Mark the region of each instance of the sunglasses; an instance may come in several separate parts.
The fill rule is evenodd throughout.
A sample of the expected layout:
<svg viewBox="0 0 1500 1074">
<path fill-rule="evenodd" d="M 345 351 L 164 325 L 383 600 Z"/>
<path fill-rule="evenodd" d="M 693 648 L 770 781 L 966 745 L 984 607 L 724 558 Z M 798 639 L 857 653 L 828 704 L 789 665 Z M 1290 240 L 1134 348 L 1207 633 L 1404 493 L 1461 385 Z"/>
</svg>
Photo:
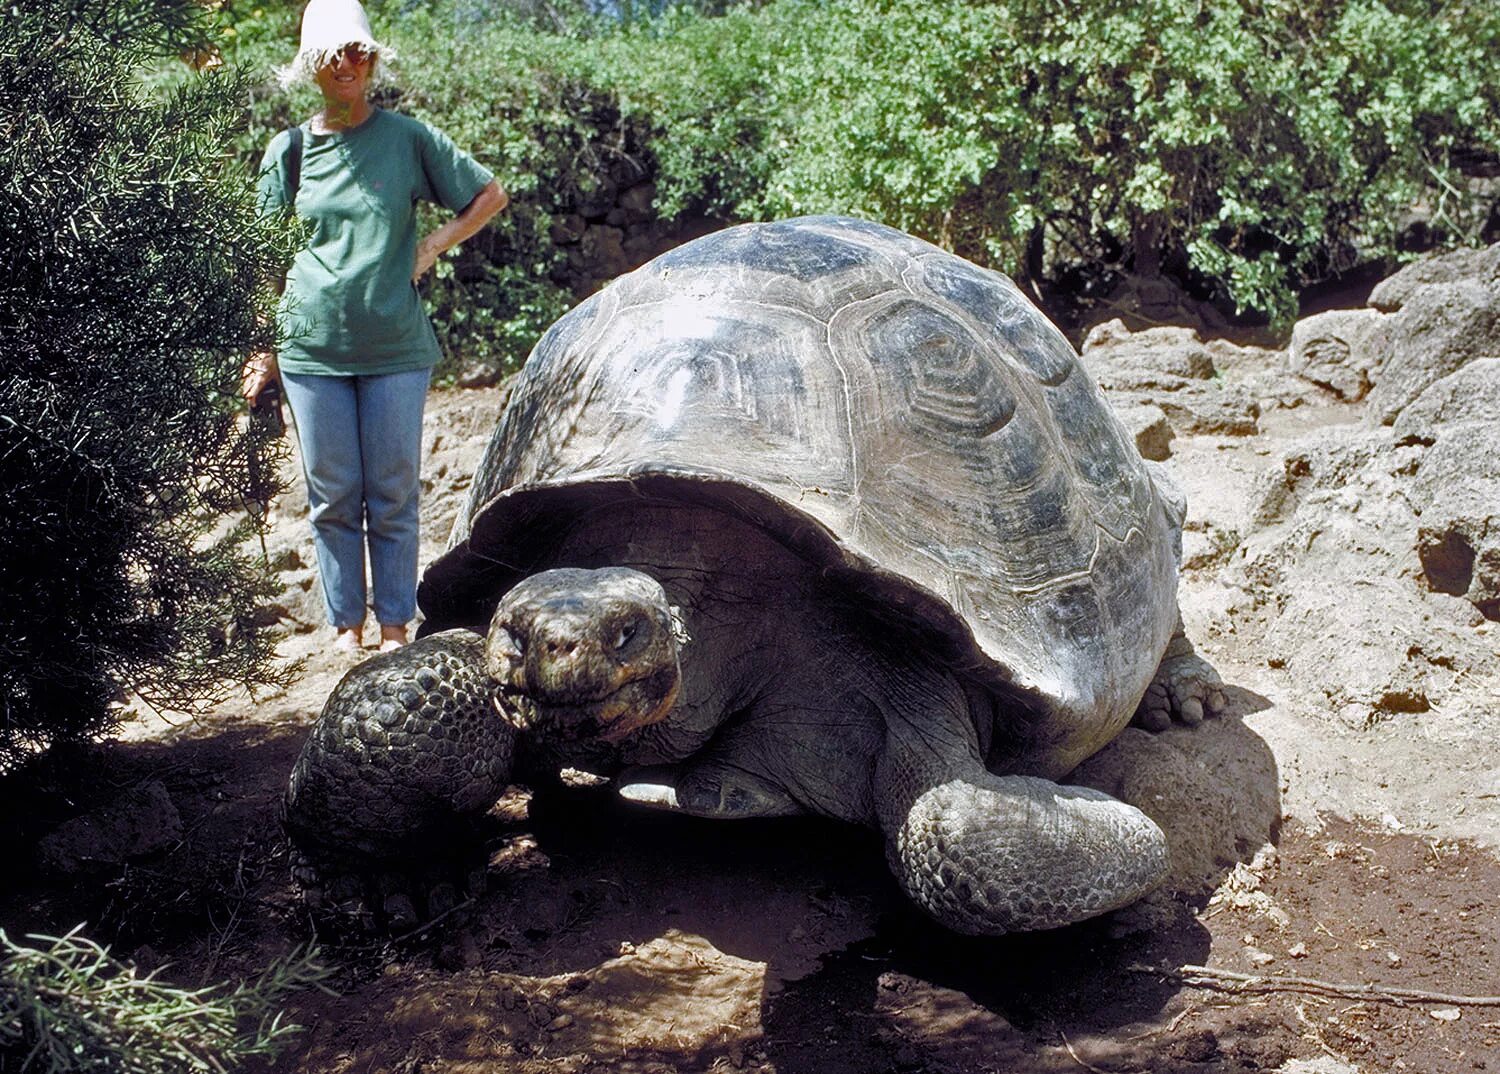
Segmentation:
<svg viewBox="0 0 1500 1074">
<path fill-rule="evenodd" d="M 360 45 L 347 45 L 340 49 L 334 56 L 332 62 L 336 64 L 346 59 L 354 64 L 361 64 L 373 61 L 376 53 Z"/>
</svg>

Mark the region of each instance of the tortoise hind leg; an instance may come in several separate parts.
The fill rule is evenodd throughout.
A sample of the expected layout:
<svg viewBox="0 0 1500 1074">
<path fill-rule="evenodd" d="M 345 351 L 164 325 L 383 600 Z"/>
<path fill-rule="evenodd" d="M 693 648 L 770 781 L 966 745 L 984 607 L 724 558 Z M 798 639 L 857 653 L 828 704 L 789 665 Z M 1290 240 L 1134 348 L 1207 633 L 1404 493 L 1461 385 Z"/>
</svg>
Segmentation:
<svg viewBox="0 0 1500 1074">
<path fill-rule="evenodd" d="M 1196 726 L 1205 716 L 1212 717 L 1222 714 L 1228 706 L 1219 675 L 1209 663 L 1199 656 L 1187 637 L 1179 614 L 1177 625 L 1151 683 L 1138 706 L 1131 722 L 1150 731 L 1163 731 L 1175 721 Z"/>
</svg>

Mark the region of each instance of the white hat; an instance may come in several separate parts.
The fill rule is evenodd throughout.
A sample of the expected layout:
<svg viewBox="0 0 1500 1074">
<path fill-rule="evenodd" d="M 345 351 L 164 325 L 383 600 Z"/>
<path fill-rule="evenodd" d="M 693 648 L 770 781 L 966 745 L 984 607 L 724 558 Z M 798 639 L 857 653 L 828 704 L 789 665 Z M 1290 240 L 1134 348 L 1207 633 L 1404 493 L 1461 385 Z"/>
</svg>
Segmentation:
<svg viewBox="0 0 1500 1074">
<path fill-rule="evenodd" d="M 378 57 L 377 73 L 396 56 L 394 49 L 375 41 L 366 11 L 359 0 L 309 0 L 302 17 L 300 46 L 294 61 L 279 72 L 281 83 L 286 87 L 303 80 L 312 81 L 317 70 L 334 61 L 339 51 L 349 45 L 361 45 Z"/>
</svg>

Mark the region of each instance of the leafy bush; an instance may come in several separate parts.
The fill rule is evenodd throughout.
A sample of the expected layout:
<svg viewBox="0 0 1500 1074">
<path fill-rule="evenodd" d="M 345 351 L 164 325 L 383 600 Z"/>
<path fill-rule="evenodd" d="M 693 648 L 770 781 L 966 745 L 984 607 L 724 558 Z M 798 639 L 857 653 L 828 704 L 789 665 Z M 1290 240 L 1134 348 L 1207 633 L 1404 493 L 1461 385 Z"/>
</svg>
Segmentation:
<svg viewBox="0 0 1500 1074">
<path fill-rule="evenodd" d="M 1465 197 L 1455 158 L 1463 150 L 1500 155 L 1500 91 L 1486 74 L 1500 58 L 1500 12 L 1491 5 L 1410 0 L 1328 0 L 1312 5 L 1279 2 L 1185 5 L 1169 0 L 1007 0 L 995 3 L 911 0 L 781 0 L 763 10 L 713 21 L 689 20 L 664 45 L 635 49 L 614 83 L 664 89 L 635 95 L 666 136 L 651 143 L 671 183 L 706 191 L 692 152 L 701 146 L 720 158 L 736 152 L 755 169 L 731 206 L 738 215 L 761 218 L 820 211 L 853 212 L 914 231 L 968 256 L 1044 282 L 1077 264 L 1155 274 L 1162 267 L 1212 288 L 1234 305 L 1284 319 L 1293 311 L 1296 288 L 1364 260 L 1394 254 L 1400 214 L 1422 198 L 1435 200 L 1443 241 L 1475 242 L 1486 204 Z M 702 94 L 701 131 L 678 116 L 695 82 L 729 90 Z"/>
<path fill-rule="evenodd" d="M 271 965 L 257 979 L 229 987 L 182 989 L 168 984 L 153 973 L 141 976 L 75 930 L 60 938 L 30 937 L 44 946 L 32 947 L 14 942 L 0 929 L 0 1069 L 25 1074 L 67 1074 L 98 1071 L 140 1074 L 215 1074 L 252 1057 L 274 1055 L 298 1027 L 283 1022 L 276 1005 L 290 993 L 317 984 L 329 975 L 312 950 L 297 952 Z"/>
<path fill-rule="evenodd" d="M 271 274 L 292 247 L 257 218 L 244 171 L 225 167 L 223 148 L 246 91 L 243 80 L 218 72 L 154 91 L 137 79 L 144 65 L 166 50 L 201 45 L 202 9 L 188 0 L 31 0 L 0 19 L 0 128 L 8 132 L 0 163 L 0 247 L 6 250 L 7 271 L 0 281 L 0 483 L 8 494 L 0 526 L 0 768 L 51 740 L 96 734 L 110 726 L 109 701 L 126 687 L 157 707 L 185 710 L 220 695 L 226 683 L 274 680 L 269 643 L 246 619 L 264 583 L 239 548 L 242 532 L 210 540 L 215 513 L 242 507 L 249 473 L 272 474 L 272 438 L 239 422 L 235 409 L 239 363 L 247 350 L 273 342 L 257 310 L 269 309 Z"/>
<path fill-rule="evenodd" d="M 1464 159 L 1500 163 L 1500 9 L 1479 0 L 1233 0 L 1212 6 L 1153 0 L 781 0 L 703 15 L 700 4 L 618 22 L 579 20 L 526 18 L 461 0 L 401 0 L 378 9 L 377 24 L 403 53 L 400 107 L 431 120 L 496 168 L 516 197 L 514 212 L 452 261 L 431 291 L 439 333 L 451 346 L 513 368 L 549 320 L 572 299 L 549 280 L 560 254 L 548 229 L 595 177 L 627 162 L 654 178 L 660 216 L 704 213 L 735 221 L 828 211 L 852 213 L 903 227 L 979 261 L 1045 285 L 1105 287 L 1122 272 L 1167 273 L 1228 305 L 1285 322 L 1300 287 L 1368 260 L 1396 256 L 1403 213 L 1425 203 L 1440 244 L 1475 243 L 1495 197 L 1473 188 L 1458 166 Z M 287 115 L 280 97 L 256 96 L 255 153 Z M 289 27 L 258 63 L 285 62 L 295 36 Z"/>
</svg>

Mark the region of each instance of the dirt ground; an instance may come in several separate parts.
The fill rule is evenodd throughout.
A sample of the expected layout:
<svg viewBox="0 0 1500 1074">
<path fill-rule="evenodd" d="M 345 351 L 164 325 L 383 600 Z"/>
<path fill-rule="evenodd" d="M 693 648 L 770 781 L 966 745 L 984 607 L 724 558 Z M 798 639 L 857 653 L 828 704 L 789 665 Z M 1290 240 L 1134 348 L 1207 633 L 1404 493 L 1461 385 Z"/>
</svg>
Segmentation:
<svg viewBox="0 0 1500 1074">
<path fill-rule="evenodd" d="M 1356 426 L 1359 408 L 1299 393 L 1296 405 L 1264 411 L 1255 433 L 1178 432 L 1169 459 L 1192 499 L 1183 599 L 1188 631 L 1228 684 L 1232 711 L 1219 720 L 1135 741 L 1127 758 L 1191 760 L 1191 775 L 1150 784 L 1178 810 L 1171 889 L 1124 913 L 1054 932 L 980 941 L 944 933 L 906 905 L 885 870 L 876 836 L 816 821 L 716 823 L 631 811 L 596 789 L 511 790 L 489 817 L 487 892 L 427 929 L 386 940 L 319 935 L 338 995 L 303 993 L 288 1014 L 307 1029 L 269 1070 L 304 1072 L 617 1072 L 762 1071 L 780 1074 L 882 1072 L 1462 1072 L 1500 1069 L 1500 723 L 1491 664 L 1455 672 L 1425 710 L 1353 719 L 1350 698 L 1310 689 L 1280 618 L 1234 582 L 1256 552 L 1247 507 L 1299 437 Z M 11 849 L 21 863 L 0 902 L 0 921 L 12 934 L 88 923 L 88 933 L 177 980 L 196 984 L 247 973 L 317 934 L 294 894 L 274 811 L 297 750 L 330 687 L 347 668 L 319 621 L 298 500 L 292 493 L 275 509 L 270 551 L 285 573 L 282 654 L 303 662 L 296 684 L 278 695 L 231 699 L 203 720 L 175 725 L 138 713 L 117 742 L 57 760 L 6 803 L 8 838 L 22 841 L 96 808 L 106 817 L 127 792 L 164 805 L 166 833 L 123 862 L 65 861 Z M 435 394 L 429 418 L 426 551 L 436 553 L 501 401 L 494 389 Z M 1378 595 L 1345 582 L 1337 600 L 1352 616 L 1379 618 Z M 1467 622 L 1464 644 L 1500 648 L 1496 623 Z"/>
</svg>

